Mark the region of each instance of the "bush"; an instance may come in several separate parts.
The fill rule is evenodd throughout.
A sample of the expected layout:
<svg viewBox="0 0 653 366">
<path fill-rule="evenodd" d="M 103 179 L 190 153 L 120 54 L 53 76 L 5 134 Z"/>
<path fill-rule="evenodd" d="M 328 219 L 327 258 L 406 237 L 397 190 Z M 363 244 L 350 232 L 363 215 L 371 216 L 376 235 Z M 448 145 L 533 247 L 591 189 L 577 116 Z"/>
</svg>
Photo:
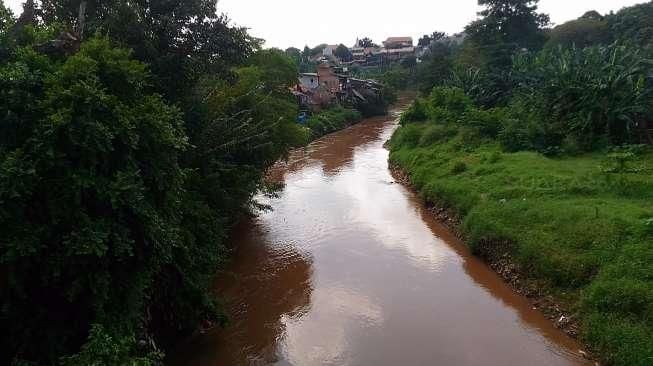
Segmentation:
<svg viewBox="0 0 653 366">
<path fill-rule="evenodd" d="M 313 139 L 318 138 L 332 132 L 345 128 L 345 127 L 361 120 L 363 116 L 358 111 L 337 106 L 323 111 L 310 117 L 305 125 L 311 130 L 312 137 Z"/>
<path fill-rule="evenodd" d="M 419 145 L 422 134 L 422 127 L 414 124 L 410 124 L 399 128 L 392 138 L 391 141 L 392 146 L 401 147 L 416 147 Z"/>
<path fill-rule="evenodd" d="M 473 107 L 472 100 L 466 95 L 462 89 L 445 87 L 436 87 L 431 92 L 427 99 L 428 107 L 427 111 L 429 118 L 433 121 L 440 123 L 449 123 L 457 121 L 463 114 Z"/>
<path fill-rule="evenodd" d="M 506 109 L 500 108 L 494 108 L 485 110 L 474 108 L 469 108 L 462 117 L 461 123 L 466 126 L 469 126 L 478 129 L 483 137 L 496 138 L 501 130 L 504 123 L 507 118 L 507 113 Z"/>
<path fill-rule="evenodd" d="M 461 161 L 459 161 L 455 163 L 452 168 L 451 171 L 452 174 L 457 175 L 467 171 L 468 168 L 466 163 Z"/>
<path fill-rule="evenodd" d="M 427 111 L 427 107 L 425 103 L 421 98 L 417 98 L 411 105 L 408 109 L 403 112 L 401 116 L 400 123 L 404 124 L 412 122 L 419 122 L 427 120 L 428 116 Z"/>
<path fill-rule="evenodd" d="M 447 139 L 456 135 L 457 131 L 456 128 L 448 127 L 449 126 L 434 124 L 436 125 L 429 124 L 423 131 L 419 141 L 419 146 L 425 147 L 433 144 Z"/>
</svg>

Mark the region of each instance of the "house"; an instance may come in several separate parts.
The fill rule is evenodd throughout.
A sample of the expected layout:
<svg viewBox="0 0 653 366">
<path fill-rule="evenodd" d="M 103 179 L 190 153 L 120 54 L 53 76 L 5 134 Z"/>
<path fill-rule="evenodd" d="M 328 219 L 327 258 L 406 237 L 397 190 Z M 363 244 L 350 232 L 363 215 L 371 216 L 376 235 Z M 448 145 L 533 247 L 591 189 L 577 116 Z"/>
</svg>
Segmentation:
<svg viewBox="0 0 653 366">
<path fill-rule="evenodd" d="M 334 93 L 340 90 L 340 79 L 331 66 L 327 63 L 323 63 L 318 66 L 317 74 L 320 86 L 325 86 Z"/>
<path fill-rule="evenodd" d="M 370 100 L 378 99 L 383 86 L 376 81 L 359 79 L 351 77 L 348 67 L 343 65 L 336 67 L 326 62 L 319 65 L 316 73 L 303 73 L 298 76 L 298 84 L 289 90 L 295 97 L 297 103 L 302 111 L 306 112 L 316 112 L 331 105 L 337 104 L 346 105 L 357 105 L 361 103 L 366 103 Z"/>
<path fill-rule="evenodd" d="M 323 49 L 322 56 L 323 56 L 329 59 L 331 59 L 335 58 L 335 52 L 338 46 L 339 45 L 328 45 Z"/>
<path fill-rule="evenodd" d="M 299 81 L 300 83 L 304 88 L 309 90 L 317 88 L 320 85 L 317 73 L 303 73 L 299 75 Z"/>
<path fill-rule="evenodd" d="M 399 49 L 413 47 L 413 38 L 411 37 L 389 37 L 385 42 L 384 40 L 383 44 L 386 49 Z"/>
<path fill-rule="evenodd" d="M 415 47 L 409 47 L 398 48 L 388 49 L 385 50 L 385 57 L 387 62 L 391 62 L 400 61 L 411 56 L 415 56 L 416 52 Z"/>
</svg>

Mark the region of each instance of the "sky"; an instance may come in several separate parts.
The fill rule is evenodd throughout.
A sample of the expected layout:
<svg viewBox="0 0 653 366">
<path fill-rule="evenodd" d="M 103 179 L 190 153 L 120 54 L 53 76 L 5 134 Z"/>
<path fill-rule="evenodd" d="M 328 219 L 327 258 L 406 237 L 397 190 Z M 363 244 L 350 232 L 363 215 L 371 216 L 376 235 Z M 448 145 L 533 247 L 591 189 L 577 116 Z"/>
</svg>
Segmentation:
<svg viewBox="0 0 653 366">
<path fill-rule="evenodd" d="M 391 36 L 411 36 L 417 40 L 422 34 L 429 34 L 436 30 L 452 34 L 462 31 L 465 25 L 476 18 L 476 14 L 480 9 L 476 0 L 330 0 L 326 1 L 306 0 L 218 0 L 218 11 L 227 14 L 234 24 L 249 28 L 252 35 L 266 40 L 266 46 L 284 49 L 291 46 L 302 48 L 306 45 L 313 46 L 323 43 L 353 45 L 357 37 L 371 37 L 377 44 Z M 540 11 L 549 14 L 554 24 L 560 24 L 579 17 L 589 10 L 596 10 L 603 14 L 646 1 L 638 0 L 540 0 Z M 20 12 L 22 0 L 0 0 L 9 5 L 16 13 Z"/>
</svg>

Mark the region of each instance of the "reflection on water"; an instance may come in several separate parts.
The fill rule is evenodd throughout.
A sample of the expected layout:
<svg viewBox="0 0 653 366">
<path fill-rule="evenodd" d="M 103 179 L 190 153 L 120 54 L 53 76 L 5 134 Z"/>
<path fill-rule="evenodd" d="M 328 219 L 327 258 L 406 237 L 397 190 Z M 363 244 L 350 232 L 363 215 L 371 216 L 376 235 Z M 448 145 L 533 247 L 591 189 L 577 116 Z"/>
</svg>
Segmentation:
<svg viewBox="0 0 653 366">
<path fill-rule="evenodd" d="M 169 363 L 177 365 L 250 365 L 267 364 L 290 365 L 573 365 L 585 363 L 577 354 L 579 346 L 556 329 L 524 299 L 516 295 L 486 266 L 468 253 L 467 249 L 426 211 L 415 195 L 393 181 L 387 166 L 388 153 L 382 146 L 397 126 L 391 117 L 368 120 L 347 130 L 329 136 L 295 153 L 271 172 L 271 179 L 285 183 L 285 188 L 277 199 L 259 198 L 275 209 L 239 226 L 232 239 L 237 249 L 228 270 L 218 276 L 216 290 L 225 301 L 232 321 L 227 327 L 189 340 L 170 357 Z"/>
<path fill-rule="evenodd" d="M 230 318 L 226 329 L 215 329 L 206 334 L 193 338 L 180 347 L 180 352 L 173 355 L 168 363 L 182 365 L 238 365 L 252 363 L 269 364 L 277 361 L 276 350 L 277 341 L 284 336 L 286 322 L 295 318 L 300 318 L 309 311 L 311 299 L 311 260 L 307 254 L 299 252 L 293 242 L 277 242 L 272 245 L 261 246 L 260 239 L 270 234 L 257 222 L 248 220 L 240 224 L 234 235 L 238 242 L 238 246 L 227 271 L 221 274 L 216 283 L 216 291 L 224 301 Z M 186 352 L 192 352 L 192 359 L 188 359 Z"/>
</svg>

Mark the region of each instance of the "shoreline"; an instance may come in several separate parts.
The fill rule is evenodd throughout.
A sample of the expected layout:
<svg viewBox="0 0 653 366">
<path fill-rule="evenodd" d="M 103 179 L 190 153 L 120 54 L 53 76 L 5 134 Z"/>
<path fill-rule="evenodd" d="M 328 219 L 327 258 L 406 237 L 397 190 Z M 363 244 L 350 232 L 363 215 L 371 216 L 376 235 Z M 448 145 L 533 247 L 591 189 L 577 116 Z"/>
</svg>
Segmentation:
<svg viewBox="0 0 653 366">
<path fill-rule="evenodd" d="M 482 245 L 480 253 L 476 252 L 472 254 L 481 259 L 510 286 L 514 292 L 526 298 L 536 310 L 540 311 L 555 327 L 573 339 L 580 341 L 579 336 L 581 331 L 580 322 L 577 316 L 551 294 L 547 288 L 537 281 L 529 278 L 509 253 L 509 249 L 512 244 L 508 242 L 487 242 Z M 467 241 L 462 229 L 462 220 L 457 212 L 446 207 L 446 205 L 421 198 L 423 202 L 429 212 L 467 246 Z M 419 195 L 419 191 L 414 186 L 409 174 L 402 167 L 395 163 L 389 161 L 389 169 L 394 180 Z M 587 344 L 580 342 L 584 349 L 579 352 L 583 357 L 600 365 L 587 349 Z"/>
</svg>

